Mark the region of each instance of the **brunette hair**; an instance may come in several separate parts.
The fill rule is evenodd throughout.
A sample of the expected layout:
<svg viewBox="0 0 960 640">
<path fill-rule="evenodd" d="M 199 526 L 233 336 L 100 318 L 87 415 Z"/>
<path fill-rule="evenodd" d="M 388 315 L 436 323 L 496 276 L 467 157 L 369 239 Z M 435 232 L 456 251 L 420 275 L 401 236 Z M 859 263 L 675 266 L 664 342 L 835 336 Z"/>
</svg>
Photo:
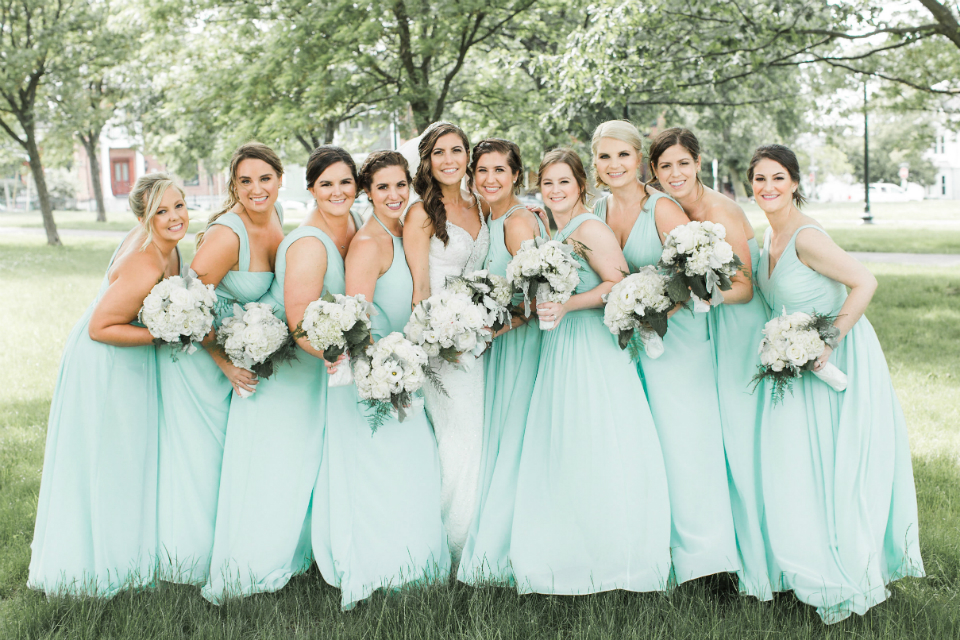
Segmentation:
<svg viewBox="0 0 960 640">
<path fill-rule="evenodd" d="M 635 149 L 640 160 L 637 170 L 637 178 L 639 178 L 642 166 L 643 148 L 643 136 L 634 124 L 624 120 L 613 120 L 601 123 L 594 131 L 591 142 L 591 152 L 593 163 L 593 174 L 595 187 L 600 188 L 607 186 L 600 178 L 596 170 L 596 158 L 601 138 L 612 138 L 627 143 Z"/>
<path fill-rule="evenodd" d="M 656 167 L 657 163 L 664 152 L 673 146 L 679 145 L 691 155 L 696 162 L 700 157 L 701 153 L 699 141 L 693 132 L 686 128 L 674 127 L 664 130 L 655 137 L 649 149 L 649 166 L 653 179 L 646 183 L 662 191 Z M 698 172 L 696 176 L 697 183 L 702 187 L 703 183 Z"/>
<path fill-rule="evenodd" d="M 142 251 L 146 249 L 153 239 L 152 219 L 156 215 L 166 190 L 171 187 L 175 188 L 185 200 L 185 195 L 182 189 L 174 182 L 173 177 L 168 174 L 159 172 L 154 172 L 142 176 L 138 178 L 129 196 L 129 204 L 132 211 L 137 218 L 141 220 L 145 240 L 140 249 Z"/>
<path fill-rule="evenodd" d="M 483 155 L 493 152 L 501 153 L 506 156 L 508 165 L 517 176 L 513 184 L 513 194 L 519 194 L 524 180 L 524 170 L 519 146 L 513 142 L 498 138 L 488 138 L 477 143 L 474 147 L 472 153 L 472 159 L 468 167 L 468 180 L 471 190 L 475 185 L 475 177 L 478 161 Z"/>
<path fill-rule="evenodd" d="M 394 166 L 399 167 L 403 170 L 408 183 L 412 182 L 410 174 L 408 161 L 402 154 L 396 151 L 390 150 L 378 150 L 368 155 L 363 164 L 359 172 L 358 187 L 366 191 L 372 187 L 372 181 L 375 174 L 382 169 Z"/>
<path fill-rule="evenodd" d="M 312 189 L 316 181 L 329 167 L 340 162 L 345 163 L 350 170 L 355 182 L 359 182 L 356 164 L 352 157 L 347 151 L 340 147 L 332 145 L 322 145 L 313 150 L 308 159 L 305 172 L 307 189 Z"/>
<path fill-rule="evenodd" d="M 782 165 L 787 171 L 790 177 L 799 187 L 793 193 L 793 201 L 798 208 L 806 204 L 806 199 L 803 195 L 799 186 L 801 178 L 799 163 L 794 152 L 784 145 L 774 144 L 759 147 L 755 152 L 749 164 L 747 175 L 749 182 L 753 181 L 755 167 L 762 159 L 770 159 Z"/>
<path fill-rule="evenodd" d="M 587 176 L 582 162 L 578 154 L 570 148 L 559 148 L 550 151 L 544 157 L 539 167 L 537 181 L 537 187 L 540 188 L 544 172 L 548 167 L 554 164 L 561 163 L 567 164 L 571 169 L 580 191 L 579 201 L 586 206 L 587 186 Z"/>
<path fill-rule="evenodd" d="M 426 214 L 433 227 L 434 235 L 446 245 L 449 239 L 446 228 L 446 213 L 442 200 L 442 193 L 440 185 L 433 176 L 432 169 L 432 153 L 439 138 L 451 133 L 457 134 L 462 140 L 466 152 L 469 156 L 470 148 L 469 139 L 462 129 L 449 122 L 437 122 L 430 126 L 425 132 L 418 145 L 420 160 L 413 182 L 414 190 L 421 199 Z"/>
<path fill-rule="evenodd" d="M 237 174 L 239 165 L 245 159 L 258 159 L 270 165 L 277 174 L 278 179 L 282 177 L 283 173 L 282 163 L 279 157 L 270 147 L 258 142 L 248 142 L 237 148 L 232 156 L 229 167 L 229 179 L 227 196 L 219 211 L 210 217 L 204 230 L 196 234 L 196 245 L 199 249 L 205 234 L 219 217 L 230 211 L 239 201 L 239 197 L 237 184 L 238 178 Z"/>
</svg>

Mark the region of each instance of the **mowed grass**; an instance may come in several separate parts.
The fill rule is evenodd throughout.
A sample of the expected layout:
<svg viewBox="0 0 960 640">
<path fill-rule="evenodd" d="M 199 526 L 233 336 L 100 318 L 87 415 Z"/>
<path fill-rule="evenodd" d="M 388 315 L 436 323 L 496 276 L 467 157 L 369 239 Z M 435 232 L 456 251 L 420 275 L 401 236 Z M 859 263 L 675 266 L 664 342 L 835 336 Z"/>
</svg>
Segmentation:
<svg viewBox="0 0 960 640">
<path fill-rule="evenodd" d="M 867 313 L 880 336 L 910 428 L 920 513 L 921 546 L 928 577 L 894 582 L 891 599 L 859 617 L 825 628 L 812 609 L 787 594 L 768 604 L 737 596 L 731 580 L 717 576 L 680 587 L 668 595 L 615 592 L 582 597 L 519 596 L 509 589 L 472 589 L 456 583 L 374 597 L 349 614 L 339 612 L 339 592 L 325 584 L 316 569 L 296 578 L 278 594 L 265 594 L 215 607 L 203 600 L 195 588 L 160 584 L 155 590 L 124 593 L 109 601 L 46 598 L 25 588 L 42 461 L 47 414 L 65 338 L 96 293 L 115 242 L 106 240 L 67 238 L 65 248 L 47 248 L 40 238 L 0 237 L 0 354 L 0 603 L 0 639 L 64 638 L 203 639 L 372 638 L 448 639 L 597 638 L 665 639 L 696 638 L 960 638 L 960 270 L 871 264 L 881 286 Z"/>
</svg>

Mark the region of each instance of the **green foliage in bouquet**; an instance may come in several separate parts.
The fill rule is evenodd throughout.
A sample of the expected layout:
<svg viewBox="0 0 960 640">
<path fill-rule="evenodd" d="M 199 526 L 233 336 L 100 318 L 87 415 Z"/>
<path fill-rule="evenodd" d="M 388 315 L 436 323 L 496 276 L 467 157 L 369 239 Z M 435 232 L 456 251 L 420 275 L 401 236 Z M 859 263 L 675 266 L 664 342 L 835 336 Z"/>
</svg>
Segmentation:
<svg viewBox="0 0 960 640">
<path fill-rule="evenodd" d="M 274 353 L 269 356 L 264 362 L 255 364 L 250 367 L 251 371 L 260 378 L 266 379 L 272 376 L 278 369 L 281 364 L 298 360 L 297 345 L 291 333 L 287 337 Z"/>
</svg>

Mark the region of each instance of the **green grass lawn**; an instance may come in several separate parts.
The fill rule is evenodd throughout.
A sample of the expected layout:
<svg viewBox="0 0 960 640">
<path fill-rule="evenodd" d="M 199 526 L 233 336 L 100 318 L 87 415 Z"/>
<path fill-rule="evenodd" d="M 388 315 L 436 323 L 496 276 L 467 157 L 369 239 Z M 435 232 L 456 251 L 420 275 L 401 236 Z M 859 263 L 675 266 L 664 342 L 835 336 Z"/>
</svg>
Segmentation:
<svg viewBox="0 0 960 640">
<path fill-rule="evenodd" d="M 881 340 L 910 428 L 920 513 L 920 540 L 928 578 L 903 580 L 892 585 L 892 597 L 866 614 L 826 628 L 811 609 L 787 594 L 766 605 L 737 596 L 728 578 L 711 578 L 684 585 L 668 595 L 615 592 L 581 597 L 518 596 L 508 589 L 474 589 L 455 584 L 409 591 L 389 597 L 378 594 L 349 614 L 339 613 L 339 592 L 324 584 L 316 569 L 296 578 L 281 593 L 260 595 L 217 608 L 204 601 L 195 588 L 162 584 L 154 591 L 122 594 L 110 601 L 48 599 L 25 588 L 43 453 L 47 414 L 66 335 L 95 295 L 114 245 L 113 240 L 66 238 L 64 248 L 47 248 L 40 237 L 0 236 L 0 354 L 0 606 L 0 638 L 121 638 L 148 639 L 347 638 L 474 639 L 577 638 L 693 639 L 710 638 L 960 638 L 960 270 L 870 264 L 881 285 L 867 313 Z"/>
</svg>

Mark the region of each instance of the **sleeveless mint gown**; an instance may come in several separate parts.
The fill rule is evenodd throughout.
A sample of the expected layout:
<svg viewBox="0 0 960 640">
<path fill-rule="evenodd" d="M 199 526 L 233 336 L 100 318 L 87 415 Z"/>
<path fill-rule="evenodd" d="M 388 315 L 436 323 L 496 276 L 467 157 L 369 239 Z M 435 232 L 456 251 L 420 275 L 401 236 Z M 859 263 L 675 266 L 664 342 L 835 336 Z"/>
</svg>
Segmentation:
<svg viewBox="0 0 960 640">
<path fill-rule="evenodd" d="M 890 595 L 885 585 L 904 576 L 924 576 L 918 538 L 918 515 L 907 428 L 878 338 L 866 316 L 862 316 L 829 357 L 831 362 L 848 375 L 848 389 L 838 393 L 810 373 L 804 372 L 781 403 L 773 407 L 768 384 L 757 389 L 764 404 L 760 440 L 761 473 L 766 525 L 780 588 L 793 590 L 800 600 L 815 607 L 826 624 L 841 621 L 852 613 L 861 615 Z M 757 274 L 758 287 L 774 313 L 801 311 L 838 314 L 847 296 L 846 286 L 805 266 L 796 255 L 795 242 L 800 229 L 812 228 L 827 233 L 813 224 L 799 227 L 770 275 L 768 250 L 763 251 Z"/>
<path fill-rule="evenodd" d="M 543 334 L 539 363 L 521 452 L 509 554 L 519 592 L 574 595 L 621 589 L 633 591 L 657 591 L 667 589 L 670 575 L 670 508 L 665 470 L 656 429 L 633 364 L 604 324 L 602 307 L 569 312 L 554 329 Z M 583 261 L 577 293 L 596 288 L 602 279 Z M 562 241 L 584 222 L 598 220 L 592 213 L 577 215 L 555 238 Z"/>
<path fill-rule="evenodd" d="M 740 592 L 765 601 L 772 599 L 773 587 L 767 561 L 767 548 L 762 531 L 763 505 L 760 481 L 759 450 L 760 422 L 763 404 L 758 393 L 753 393 L 752 377 L 758 372 L 759 360 L 758 347 L 761 334 L 769 313 L 758 291 L 754 290 L 753 298 L 746 304 L 721 304 L 707 313 L 718 375 L 719 405 L 733 517 L 741 565 L 737 573 Z M 753 274 L 758 273 L 759 249 L 755 238 L 749 238 L 748 243 Z"/>
<path fill-rule="evenodd" d="M 509 551 L 518 471 L 525 426 L 540 357 L 541 333 L 536 317 L 532 316 L 526 324 L 515 328 L 495 339 L 487 353 L 485 368 L 485 399 L 483 441 L 477 507 L 463 551 L 458 571 L 458 579 L 469 584 L 497 583 L 513 585 L 513 573 L 510 566 Z M 491 244 L 484 266 L 491 274 L 505 276 L 507 265 L 513 257 L 505 246 L 504 223 L 520 205 L 499 218 L 488 222 Z M 538 217 L 539 232 L 542 238 L 549 235 Z"/>
<path fill-rule="evenodd" d="M 269 379 L 261 379 L 254 394 L 248 398 L 235 398 L 230 409 L 209 583 L 202 588 L 203 597 L 217 604 L 225 598 L 277 591 L 287 584 L 293 575 L 307 570 L 312 562 L 310 535 L 311 497 L 319 469 L 324 443 L 324 418 L 327 400 L 326 369 L 321 359 L 299 349 L 297 360 L 283 364 Z M 302 226 L 289 233 L 277 249 L 275 280 L 261 302 L 273 305 L 280 318 L 287 320 L 283 311 L 286 252 L 296 242 L 307 237 L 319 238 L 327 250 L 327 269 L 324 281 L 324 292 L 343 293 L 343 261 L 333 241 L 321 230 L 312 226 Z"/>
<path fill-rule="evenodd" d="M 157 352 L 160 388 L 160 426 L 158 504 L 159 578 L 171 582 L 201 585 L 208 580 L 227 421 L 233 390 L 232 385 L 207 351 L 200 347 L 194 354 L 178 353 L 176 362 L 171 357 L 171 347 L 164 346 Z M 240 217 L 230 211 L 213 222 L 230 228 L 239 238 L 239 271 L 228 271 L 216 288 L 215 328 L 219 326 L 224 317 L 233 316 L 233 303 L 245 304 L 257 300 L 267 292 L 274 279 L 273 272 L 249 272 L 250 246 L 245 226 Z"/>
<path fill-rule="evenodd" d="M 59 595 L 113 597 L 122 589 L 148 586 L 155 580 L 157 543 L 156 499 L 158 430 L 157 353 L 155 346 L 117 347 L 93 341 L 88 334 L 90 317 L 110 283 L 105 275 L 96 298 L 71 331 L 66 343 L 50 410 L 44 460 L 27 586 L 53 596 Z M 118 255 L 122 242 L 111 258 L 108 270 Z"/>
<path fill-rule="evenodd" d="M 689 307 L 678 311 L 670 318 L 662 356 L 654 360 L 641 353 L 637 369 L 640 374 L 660 440 L 669 483 L 672 528 L 671 543 L 674 573 L 678 584 L 703 576 L 740 570 L 740 565 L 732 516 L 721 427 L 716 368 L 706 313 L 695 313 Z M 648 198 L 631 231 L 623 250 L 631 272 L 658 262 L 662 252 L 662 244 L 655 223 L 655 205 L 664 194 L 653 194 Z M 605 221 L 607 199 L 597 202 L 595 213 Z"/>
<path fill-rule="evenodd" d="M 324 458 L 316 486 L 313 519 L 320 536 L 314 550 L 324 581 L 342 590 L 342 610 L 350 610 L 379 588 L 397 589 L 407 584 L 444 581 L 450 573 L 450 554 L 441 515 L 439 457 L 434 433 L 423 409 L 400 421 L 390 418 L 373 434 L 366 418 L 366 408 L 360 404 L 355 385 L 332 389 L 327 406 L 327 422 Z M 394 236 L 392 266 L 378 279 L 373 300 L 377 315 L 372 316 L 372 333 L 375 340 L 402 330 L 410 317 L 413 282 L 404 254 L 402 239 Z"/>
</svg>

